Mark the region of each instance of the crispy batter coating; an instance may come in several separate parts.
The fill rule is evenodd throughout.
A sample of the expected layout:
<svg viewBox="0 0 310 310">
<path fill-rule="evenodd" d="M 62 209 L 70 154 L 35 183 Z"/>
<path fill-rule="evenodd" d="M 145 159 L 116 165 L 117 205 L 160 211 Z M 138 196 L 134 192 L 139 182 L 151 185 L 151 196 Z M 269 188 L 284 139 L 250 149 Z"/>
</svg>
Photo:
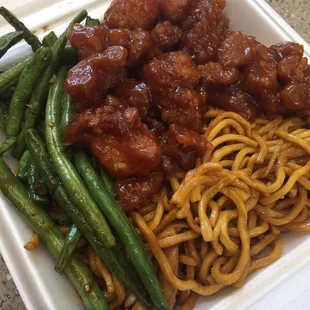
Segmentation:
<svg viewBox="0 0 310 310">
<path fill-rule="evenodd" d="M 158 14 L 158 0 L 113 0 L 109 7 L 104 16 L 104 21 L 106 25 L 110 28 L 125 28 L 131 30 L 135 30 L 139 28 L 145 30 L 149 30 L 154 24 Z"/>
</svg>

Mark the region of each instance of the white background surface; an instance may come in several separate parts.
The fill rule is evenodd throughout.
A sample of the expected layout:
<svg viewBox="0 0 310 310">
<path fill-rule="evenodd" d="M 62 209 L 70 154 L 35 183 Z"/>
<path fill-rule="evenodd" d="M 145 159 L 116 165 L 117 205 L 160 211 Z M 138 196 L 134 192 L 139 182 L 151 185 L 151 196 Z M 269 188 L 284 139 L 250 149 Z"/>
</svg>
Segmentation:
<svg viewBox="0 0 310 310">
<path fill-rule="evenodd" d="M 256 310 L 267 309 L 278 310 L 283 309 L 310 310 L 310 237 L 306 234 L 297 234 L 291 233 L 285 235 L 282 239 L 284 246 L 284 255 L 278 262 L 252 275 L 243 288 L 236 290 L 231 289 L 221 292 L 215 296 L 201 299 L 195 309 L 226 309 L 250 309 Z M 23 244 L 30 239 L 32 232 L 6 200 L 0 197 L 0 248 L 27 308 L 37 310 L 60 310 L 69 309 L 76 310 L 83 309 L 78 296 L 66 279 L 58 276 L 53 270 L 54 262 L 42 248 L 32 254 L 23 250 Z M 231 21 L 232 28 L 255 36 L 265 44 L 272 44 L 285 40 L 298 41 L 305 45 L 309 57 L 310 48 L 281 18 L 260 0 L 227 0 L 228 4 L 226 12 Z M 95 0 L 66 0 L 62 1 L 42 0 L 25 0 L 21 1 L 7 0 L 0 0 L 1 4 L 13 10 L 31 29 L 41 33 L 43 27 L 57 27 L 58 32 L 61 31 L 61 21 L 68 20 L 71 14 L 83 8 L 91 8 L 90 12 L 92 16 L 102 16 L 106 6 L 102 5 L 103 1 Z M 24 45 L 20 45 L 0 62 L 0 69 L 15 61 L 16 57 L 20 57 L 30 49 Z M 0 20 L 0 33 L 7 31 L 8 27 Z"/>
</svg>

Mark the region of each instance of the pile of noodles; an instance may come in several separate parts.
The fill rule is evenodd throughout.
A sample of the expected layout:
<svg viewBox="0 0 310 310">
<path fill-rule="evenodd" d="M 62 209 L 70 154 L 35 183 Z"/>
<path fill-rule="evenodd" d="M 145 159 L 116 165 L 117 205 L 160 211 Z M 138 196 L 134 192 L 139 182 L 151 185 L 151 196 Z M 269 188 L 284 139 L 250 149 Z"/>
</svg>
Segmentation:
<svg viewBox="0 0 310 310">
<path fill-rule="evenodd" d="M 283 231 L 310 231 L 308 209 L 310 202 L 307 198 L 307 192 L 310 188 L 310 139 L 309 120 L 304 117 L 287 118 L 279 116 L 270 119 L 258 118 L 252 125 L 237 114 L 220 110 L 209 110 L 205 115 L 205 125 L 204 136 L 215 148 L 196 164 L 196 168 L 190 171 L 181 179 L 171 178 L 166 186 L 151 204 L 129 215 L 138 228 L 158 268 L 160 280 L 171 309 L 180 304 L 182 310 L 192 309 L 198 296 L 209 296 L 229 286 L 238 287 L 243 285 L 247 276 L 253 271 L 271 264 L 281 257 L 282 248 L 279 238 Z M 92 249 L 89 249 L 88 260 L 91 270 L 105 281 L 105 295 L 110 303 L 111 309 L 143 309 L 134 296 L 128 293 Z"/>
</svg>

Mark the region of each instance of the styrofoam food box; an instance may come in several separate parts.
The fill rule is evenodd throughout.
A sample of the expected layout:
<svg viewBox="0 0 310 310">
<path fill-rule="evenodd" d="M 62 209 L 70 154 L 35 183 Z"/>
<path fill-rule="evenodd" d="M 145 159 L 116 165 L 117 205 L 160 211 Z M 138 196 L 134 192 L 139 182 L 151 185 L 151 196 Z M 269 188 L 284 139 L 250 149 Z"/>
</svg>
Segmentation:
<svg viewBox="0 0 310 310">
<path fill-rule="evenodd" d="M 284 249 L 283 256 L 274 264 L 251 275 L 242 289 L 227 289 L 213 296 L 200 298 L 195 308 L 196 310 L 209 309 L 216 310 L 233 309 L 249 309 L 253 310 L 268 309 L 276 310 L 291 309 L 305 310 L 310 308 L 310 235 L 299 233 L 286 233 L 282 238 Z M 32 232 L 28 226 L 5 198 L 0 193 L 0 250 L 10 271 L 23 300 L 28 310 L 76 310 L 85 309 L 78 295 L 66 277 L 59 276 L 54 270 L 54 261 L 43 247 L 34 252 L 27 252 L 22 246 L 32 237 Z M 274 11 L 263 0 L 227 0 L 226 13 L 230 20 L 231 29 L 242 31 L 246 34 L 256 36 L 258 40 L 268 45 L 284 41 L 295 41 L 304 45 L 306 57 L 310 57 L 310 46 Z M 65 0 L 61 1 L 45 0 L 25 0 L 21 1 L 1 0 L 1 4 L 13 10 L 17 15 L 21 16 L 26 25 L 42 37 L 46 28 L 55 30 L 59 35 L 75 13 L 85 7 L 93 17 L 102 17 L 110 1 L 87 0 L 81 1 Z M 31 51 L 27 44 L 21 43 L 13 48 L 7 55 L 0 60 L 0 70 L 4 69 Z M 3 20 L 0 20 L 0 34 L 6 33 L 10 29 Z M 12 168 L 16 167 L 16 162 L 9 154 L 4 157 Z"/>
</svg>

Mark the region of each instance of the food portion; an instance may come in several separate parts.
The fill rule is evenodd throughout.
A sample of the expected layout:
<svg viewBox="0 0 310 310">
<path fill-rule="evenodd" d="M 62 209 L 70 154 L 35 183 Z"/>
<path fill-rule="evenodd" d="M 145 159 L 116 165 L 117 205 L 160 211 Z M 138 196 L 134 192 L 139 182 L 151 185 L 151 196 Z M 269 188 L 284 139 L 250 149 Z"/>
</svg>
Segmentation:
<svg viewBox="0 0 310 310">
<path fill-rule="evenodd" d="M 92 152 L 105 167 L 111 176 L 122 179 L 132 177 L 146 176 L 160 168 L 161 150 L 154 136 L 148 127 L 141 122 L 137 109 L 123 105 L 118 99 L 111 96 L 106 98 L 107 103 L 101 107 L 94 110 L 89 109 L 82 112 L 65 130 L 65 138 L 68 143 L 81 146 L 89 146 Z"/>
<path fill-rule="evenodd" d="M 127 50 L 119 46 L 107 48 L 103 53 L 99 53 L 92 57 L 86 59 L 82 61 L 69 71 L 65 84 L 66 92 L 72 96 L 78 106 L 78 110 L 84 110 L 87 106 L 95 108 L 101 105 L 102 101 L 107 94 L 108 90 L 116 86 L 119 81 L 125 76 L 124 68 L 128 54 Z"/>
<path fill-rule="evenodd" d="M 310 105 L 310 68 L 299 43 L 287 42 L 267 47 L 253 37 L 229 28 L 229 21 L 224 12 L 226 0 L 113 0 L 100 22 L 88 16 L 84 25 L 81 21 L 88 15 L 84 11 L 78 15 L 58 39 L 52 32 L 41 42 L 6 10 L 0 7 L 0 13 L 15 26 L 17 31 L 0 51 L 6 52 L 22 34 L 36 52 L 0 75 L 0 99 L 7 103 L 1 105 L 1 124 L 8 136 L 0 148 L 0 155 L 12 148 L 14 156 L 20 160 L 16 178 L 9 170 L 4 161 L 0 160 L 0 169 L 4 176 L 0 186 L 1 190 L 24 216 L 36 234 L 24 247 L 28 250 L 35 250 L 42 240 L 56 258 L 56 272 L 67 273 L 80 294 L 87 309 L 193 309 L 198 297 L 212 295 L 225 288 L 242 286 L 251 272 L 274 263 L 282 254 L 281 233 L 285 231 L 310 231 L 307 192 L 310 188 L 310 132 L 309 127 Z M 89 276 L 81 260 L 88 266 L 94 279 Z M 71 272 L 76 266 L 83 278 Z M 43 220 L 52 233 L 47 233 L 47 226 L 39 226 Z M 10 184 L 14 184 L 14 191 L 9 192 Z M 72 46 L 65 48 L 66 39 Z M 37 218 L 31 215 L 39 209 Z"/>
</svg>

